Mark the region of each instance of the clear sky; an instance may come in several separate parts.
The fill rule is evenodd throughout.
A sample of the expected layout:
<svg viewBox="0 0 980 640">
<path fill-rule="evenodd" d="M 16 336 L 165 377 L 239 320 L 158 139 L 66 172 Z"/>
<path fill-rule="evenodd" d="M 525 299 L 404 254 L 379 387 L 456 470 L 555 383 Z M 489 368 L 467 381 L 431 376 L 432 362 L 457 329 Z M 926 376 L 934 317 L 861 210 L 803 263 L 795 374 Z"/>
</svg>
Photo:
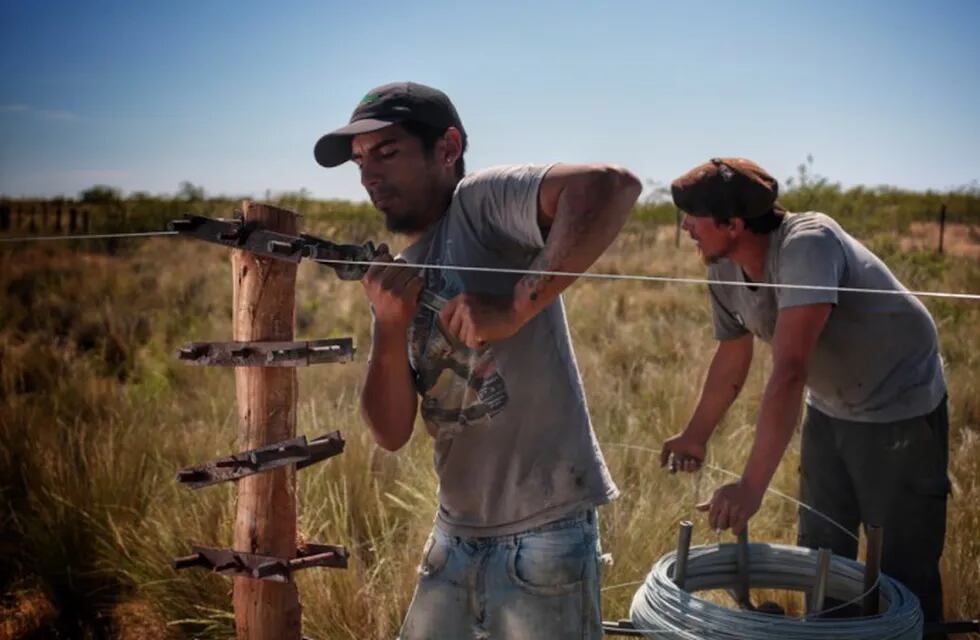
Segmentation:
<svg viewBox="0 0 980 640">
<path fill-rule="evenodd" d="M 926 2 L 853 0 L 571 2 L 497 1 L 436 3 L 427 1 L 259 2 L 215 0 L 121 1 L 0 0 L 0 194 L 72 196 L 95 183 L 154 193 L 173 193 L 184 179 L 204 187 L 208 194 L 253 195 L 306 188 L 318 197 L 364 198 L 353 166 L 324 170 L 313 162 L 312 147 L 318 135 L 346 123 L 355 104 L 369 88 L 393 80 L 414 80 L 442 88 L 454 101 L 470 135 L 470 169 L 505 163 L 607 161 L 626 165 L 643 179 L 664 183 L 712 155 L 742 155 L 756 160 L 782 181 L 811 153 L 815 171 L 841 183 L 943 189 L 969 184 L 980 178 L 980 2 L 975 0 Z"/>
</svg>

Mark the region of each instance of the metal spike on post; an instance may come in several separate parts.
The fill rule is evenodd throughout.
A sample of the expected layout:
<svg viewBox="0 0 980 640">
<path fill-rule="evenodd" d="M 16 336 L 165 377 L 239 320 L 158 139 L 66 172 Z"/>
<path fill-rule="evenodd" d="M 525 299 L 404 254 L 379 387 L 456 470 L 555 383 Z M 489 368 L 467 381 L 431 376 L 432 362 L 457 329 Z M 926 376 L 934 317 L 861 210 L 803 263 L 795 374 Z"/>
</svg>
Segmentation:
<svg viewBox="0 0 980 640">
<path fill-rule="evenodd" d="M 194 215 L 169 222 L 169 229 L 185 236 L 235 249 L 243 249 L 251 253 L 284 261 L 296 263 L 305 258 L 332 268 L 341 280 L 360 280 L 368 270 L 368 265 L 361 263 L 373 261 L 379 255 L 373 241 L 360 245 L 337 244 L 308 234 L 293 235 L 281 233 L 264 225 L 259 221 L 244 219 L 244 213 L 236 211 L 235 219 L 215 219 Z"/>
<path fill-rule="evenodd" d="M 191 343 L 178 348 L 177 357 L 188 364 L 203 366 L 262 367 L 294 367 L 333 363 L 343 363 L 351 361 L 356 350 L 352 338 L 334 338 L 308 341 L 292 342 L 233 342 Z"/>
<path fill-rule="evenodd" d="M 824 607 L 826 596 L 826 590 L 832 553 L 828 548 L 820 548 L 817 555 L 815 579 L 814 586 L 812 590 L 808 609 L 810 614 L 817 614 L 821 613 Z"/>
<path fill-rule="evenodd" d="M 291 573 L 313 567 L 347 568 L 349 555 L 343 546 L 309 543 L 298 549 L 296 558 L 283 558 L 244 552 L 238 550 L 193 546 L 191 555 L 174 559 L 172 564 L 175 570 L 199 567 L 211 571 L 255 581 L 280 583 L 292 583 Z M 253 627 L 250 631 L 249 637 L 265 628 Z M 274 617 L 278 611 L 264 610 L 266 620 L 271 613 Z M 270 637 L 281 637 L 273 633 Z"/>
<path fill-rule="evenodd" d="M 239 481 L 246 476 L 269 472 L 275 469 L 289 465 L 295 465 L 298 470 L 342 453 L 345 446 L 345 442 L 338 431 L 308 441 L 304 436 L 274 443 L 258 449 L 241 452 L 197 465 L 181 469 L 177 473 L 177 482 L 191 489 L 197 489 L 228 481 Z"/>
<path fill-rule="evenodd" d="M 673 581 L 680 589 L 684 590 L 685 586 L 690 547 L 692 534 L 693 524 L 689 521 L 685 520 L 680 523 L 677 549 Z"/>
<path fill-rule="evenodd" d="M 879 525 L 866 525 L 866 531 L 867 539 L 864 580 L 864 595 L 861 608 L 863 616 L 871 616 L 879 614 L 879 581 L 883 540 L 883 528 Z"/>
</svg>

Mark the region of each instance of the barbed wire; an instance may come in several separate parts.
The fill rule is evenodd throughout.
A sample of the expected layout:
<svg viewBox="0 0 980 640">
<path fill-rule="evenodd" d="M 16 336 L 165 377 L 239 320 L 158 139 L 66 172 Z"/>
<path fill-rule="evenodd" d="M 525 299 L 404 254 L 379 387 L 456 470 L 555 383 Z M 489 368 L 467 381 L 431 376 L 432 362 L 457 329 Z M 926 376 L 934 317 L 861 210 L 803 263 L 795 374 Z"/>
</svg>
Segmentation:
<svg viewBox="0 0 980 640">
<path fill-rule="evenodd" d="M 520 275 L 533 275 L 549 277 L 560 277 L 700 285 L 731 286 L 737 287 L 832 291 L 840 293 L 851 293 L 889 295 L 907 295 L 922 297 L 980 301 L 980 293 L 897 289 L 883 289 L 800 284 L 713 280 L 705 278 L 599 272 L 577 272 L 508 268 L 372 261 L 317 258 L 315 262 L 328 265 L 366 266 L 423 269 Z M 9 238 L 0 238 L 0 243 L 60 240 L 82 240 L 120 238 L 129 238 L 180 235 L 176 230 L 150 232 L 56 236 L 24 236 Z"/>
<path fill-rule="evenodd" d="M 910 295 L 920 297 L 927 297 L 980 300 L 980 294 L 956 292 L 926 291 L 915 291 L 904 289 L 883 289 L 776 283 L 713 280 L 701 278 L 647 275 L 643 274 L 622 274 L 603 272 L 575 272 L 506 268 L 422 264 L 418 263 L 397 262 L 359 261 L 316 259 L 319 263 L 370 266 L 376 265 L 390 267 L 425 269 L 524 275 L 639 281 L 646 282 L 693 284 L 704 285 L 738 286 L 752 288 L 795 289 L 845 292 L 852 293 L 894 295 Z"/>
<path fill-rule="evenodd" d="M 34 241 L 82 240 L 121 238 L 150 237 L 157 236 L 168 236 L 177 235 L 178 231 L 156 231 L 152 232 L 142 232 L 102 234 L 63 235 L 55 236 L 23 236 L 7 238 L 0 238 L 0 243 L 8 243 Z"/>
</svg>

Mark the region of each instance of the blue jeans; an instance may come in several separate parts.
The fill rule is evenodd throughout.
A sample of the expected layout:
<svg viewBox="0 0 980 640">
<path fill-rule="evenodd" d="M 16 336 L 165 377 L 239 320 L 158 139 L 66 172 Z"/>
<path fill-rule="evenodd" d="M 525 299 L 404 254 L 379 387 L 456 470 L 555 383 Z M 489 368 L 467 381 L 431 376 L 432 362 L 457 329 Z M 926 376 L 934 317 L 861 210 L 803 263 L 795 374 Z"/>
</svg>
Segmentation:
<svg viewBox="0 0 980 640">
<path fill-rule="evenodd" d="M 589 510 L 522 533 L 498 537 L 468 538 L 449 535 L 436 524 L 424 549 L 418 584 L 400 634 L 400 640 L 472 640 L 598 639 L 602 637 L 599 586 L 599 547 L 595 511 Z"/>
</svg>

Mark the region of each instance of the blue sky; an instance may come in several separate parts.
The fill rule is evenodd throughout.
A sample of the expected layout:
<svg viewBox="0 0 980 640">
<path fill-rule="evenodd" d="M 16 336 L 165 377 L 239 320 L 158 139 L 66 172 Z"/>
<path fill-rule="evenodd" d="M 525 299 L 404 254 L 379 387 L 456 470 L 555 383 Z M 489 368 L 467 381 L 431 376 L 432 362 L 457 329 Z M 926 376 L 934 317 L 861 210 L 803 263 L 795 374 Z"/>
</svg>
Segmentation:
<svg viewBox="0 0 980 640">
<path fill-rule="evenodd" d="M 440 87 L 453 98 L 470 135 L 470 169 L 505 163 L 607 161 L 626 165 L 643 179 L 664 183 L 712 155 L 742 155 L 756 160 L 782 181 L 811 153 L 815 171 L 841 183 L 944 189 L 980 180 L 980 2 L 833 1 L 567 2 L 258 2 L 213 0 L 155 2 L 0 0 L 0 193 L 7 195 L 72 195 L 96 183 L 155 193 L 173 193 L 184 179 L 204 187 L 209 194 L 253 195 L 306 188 L 318 197 L 363 198 L 354 167 L 323 170 L 313 162 L 312 147 L 318 135 L 345 123 L 355 103 L 369 88 L 392 80 L 414 80 Z"/>
</svg>

